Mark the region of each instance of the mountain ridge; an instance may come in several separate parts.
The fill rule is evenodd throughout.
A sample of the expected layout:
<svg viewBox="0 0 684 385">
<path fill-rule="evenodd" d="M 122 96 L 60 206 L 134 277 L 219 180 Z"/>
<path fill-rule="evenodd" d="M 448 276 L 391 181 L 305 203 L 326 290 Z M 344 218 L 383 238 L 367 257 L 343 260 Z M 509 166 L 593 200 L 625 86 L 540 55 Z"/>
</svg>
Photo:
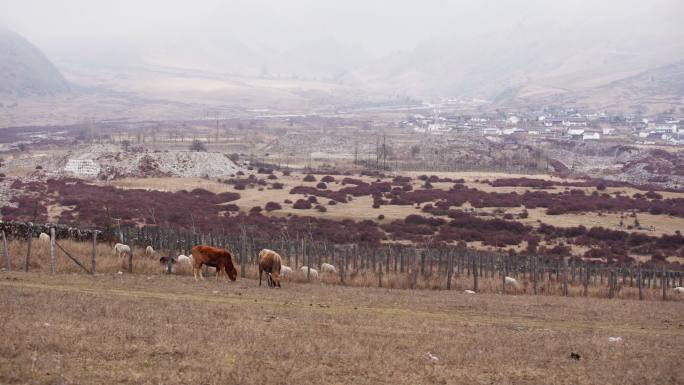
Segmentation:
<svg viewBox="0 0 684 385">
<path fill-rule="evenodd" d="M 57 68 L 40 49 L 18 34 L 9 30 L 0 28 L 0 94 L 6 94 L 18 96 L 41 95 L 51 95 L 70 91 L 70 86 Z"/>
</svg>

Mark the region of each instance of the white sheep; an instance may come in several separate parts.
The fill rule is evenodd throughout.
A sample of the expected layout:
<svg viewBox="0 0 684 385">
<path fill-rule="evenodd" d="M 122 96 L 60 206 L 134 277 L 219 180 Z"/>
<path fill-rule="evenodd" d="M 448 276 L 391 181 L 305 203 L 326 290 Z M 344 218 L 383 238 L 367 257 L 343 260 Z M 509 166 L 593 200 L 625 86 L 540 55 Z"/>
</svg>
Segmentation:
<svg viewBox="0 0 684 385">
<path fill-rule="evenodd" d="M 183 254 L 181 254 L 176 259 L 178 263 L 191 264 L 192 264 L 192 260 L 191 256 L 187 256 Z"/>
<path fill-rule="evenodd" d="M 324 273 L 331 273 L 336 274 L 337 272 L 337 270 L 335 266 L 327 263 L 323 263 L 321 266 L 321 272 Z"/>
<path fill-rule="evenodd" d="M 307 275 L 307 270 L 309 270 L 309 274 L 310 278 L 317 279 L 318 279 L 318 272 L 316 269 L 312 268 L 309 269 L 307 266 L 302 266 L 300 269 L 300 271 L 306 275 Z"/>
<path fill-rule="evenodd" d="M 44 233 L 41 232 L 38 238 L 40 242 L 46 242 L 44 243 L 50 242 L 50 236 L 48 234 Z"/>
<path fill-rule="evenodd" d="M 467 294 L 476 294 L 476 292 L 472 290 L 464 290 L 464 293 Z"/>
<path fill-rule="evenodd" d="M 505 279 L 505 283 L 506 285 L 510 285 L 516 288 L 519 288 L 519 282 L 514 278 L 506 276 Z"/>
<path fill-rule="evenodd" d="M 119 258 L 122 254 L 125 255 L 131 253 L 131 250 L 129 246 L 121 243 L 116 243 L 114 246 L 114 251 Z"/>
<path fill-rule="evenodd" d="M 282 265 L 281 268 L 281 275 L 292 274 L 292 268 L 288 267 L 289 266 Z"/>
<path fill-rule="evenodd" d="M 676 287 L 672 290 L 676 293 L 680 294 L 684 294 L 684 287 Z"/>
<path fill-rule="evenodd" d="M 152 246 L 147 246 L 145 250 L 145 255 L 150 256 L 152 256 L 154 253 L 154 248 L 153 250 Z"/>
</svg>

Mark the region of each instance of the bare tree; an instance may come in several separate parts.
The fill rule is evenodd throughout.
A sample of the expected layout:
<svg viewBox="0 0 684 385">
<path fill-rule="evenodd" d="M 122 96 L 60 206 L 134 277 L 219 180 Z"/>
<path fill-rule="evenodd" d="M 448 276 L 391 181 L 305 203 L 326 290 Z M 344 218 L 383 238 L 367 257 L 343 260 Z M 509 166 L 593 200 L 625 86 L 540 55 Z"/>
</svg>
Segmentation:
<svg viewBox="0 0 684 385">
<path fill-rule="evenodd" d="M 208 150 L 207 149 L 205 145 L 202 141 L 195 139 L 189 147 L 190 151 L 197 152 L 205 152 Z"/>
</svg>

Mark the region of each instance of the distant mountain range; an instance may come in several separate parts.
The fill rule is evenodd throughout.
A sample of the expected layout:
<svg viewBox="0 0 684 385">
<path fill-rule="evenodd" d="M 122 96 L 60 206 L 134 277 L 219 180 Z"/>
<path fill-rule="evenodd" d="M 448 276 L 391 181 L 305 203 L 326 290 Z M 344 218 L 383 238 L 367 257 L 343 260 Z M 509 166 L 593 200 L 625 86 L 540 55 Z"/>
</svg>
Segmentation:
<svg viewBox="0 0 684 385">
<path fill-rule="evenodd" d="M 643 103 L 681 101 L 675 97 L 684 94 L 682 68 L 684 60 L 684 34 L 672 34 L 670 30 L 625 30 L 624 25 L 589 25 L 582 28 L 562 26 L 544 21 L 539 24 L 521 24 L 504 33 L 490 33 L 475 31 L 470 35 L 458 34 L 430 39 L 410 50 L 390 55 L 346 74 L 341 79 L 345 84 L 387 93 L 404 93 L 415 97 L 430 98 L 456 97 L 461 98 L 481 98 L 500 104 L 546 103 L 552 101 L 573 102 L 597 102 L 599 106 L 633 107 Z M 612 102 L 608 99 L 618 97 Z"/>
<path fill-rule="evenodd" d="M 283 50 L 265 48 L 234 39 L 187 41 L 164 50 L 163 45 L 140 51 L 140 62 L 155 65 L 229 73 L 240 76 L 308 79 L 333 83 L 371 95 L 401 96 L 430 100 L 445 98 L 475 98 L 488 100 L 497 105 L 510 105 L 558 103 L 577 103 L 616 109 L 656 109 L 681 102 L 682 84 L 681 66 L 684 61 L 684 35 L 673 35 L 670 30 L 625 30 L 624 25 L 598 24 L 578 28 L 574 25 L 559 25 L 545 20 L 537 24 L 523 23 L 505 31 L 461 33 L 432 37 L 413 47 L 383 55 L 372 55 L 357 46 L 326 37 Z"/>
<path fill-rule="evenodd" d="M 634 32 L 605 25 L 582 28 L 544 24 L 520 24 L 507 31 L 462 33 L 433 37 L 405 50 L 374 56 L 359 46 L 342 42 L 328 36 L 278 50 L 266 45 L 251 44 L 234 36 L 179 36 L 155 43 L 117 41 L 109 46 L 69 42 L 66 50 L 51 52 L 73 85 L 99 86 L 127 94 L 166 100 L 172 95 L 192 95 L 196 102 L 241 105 L 245 107 L 270 107 L 311 106 L 314 98 L 323 103 L 349 103 L 350 99 L 377 100 L 383 98 L 437 100 L 444 98 L 475 98 L 489 100 L 495 106 L 541 106 L 553 104 L 610 110 L 654 112 L 681 108 L 684 103 L 684 36 L 672 36 L 669 30 Z M 38 48 L 16 33 L 0 29 L 0 94 L 19 96 L 59 94 L 69 90 L 70 85 L 59 70 Z M 175 75 L 161 78 L 161 70 Z"/>
<path fill-rule="evenodd" d="M 668 111 L 674 110 L 678 113 L 684 113 L 684 60 L 633 74 L 623 74 L 621 78 L 593 85 L 587 85 L 573 90 L 549 89 L 538 88 L 535 93 L 534 87 L 529 86 L 509 89 L 507 93 L 502 93 L 496 101 L 499 104 L 506 104 L 519 106 L 530 105 L 564 105 L 597 110 L 617 110 L 634 112 L 649 113 Z"/>
<path fill-rule="evenodd" d="M 51 61 L 47 58 L 43 52 L 20 35 L 8 30 L 0 29 L 0 94 L 7 94 L 16 96 L 49 95 L 65 92 L 70 89 L 69 84 Z"/>
</svg>

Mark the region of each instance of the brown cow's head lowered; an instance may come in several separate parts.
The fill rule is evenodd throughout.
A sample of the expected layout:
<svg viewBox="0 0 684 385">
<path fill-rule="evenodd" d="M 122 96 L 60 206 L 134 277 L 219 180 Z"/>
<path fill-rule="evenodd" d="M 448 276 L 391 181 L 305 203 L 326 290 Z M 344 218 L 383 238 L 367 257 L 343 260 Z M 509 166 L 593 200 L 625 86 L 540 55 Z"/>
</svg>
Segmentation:
<svg viewBox="0 0 684 385">
<path fill-rule="evenodd" d="M 237 277 L 237 271 L 234 266 L 232 262 L 232 256 L 229 251 L 228 253 L 227 251 L 228 257 L 228 262 L 226 268 L 227 273 L 229 278 L 231 281 L 235 281 Z"/>
</svg>

